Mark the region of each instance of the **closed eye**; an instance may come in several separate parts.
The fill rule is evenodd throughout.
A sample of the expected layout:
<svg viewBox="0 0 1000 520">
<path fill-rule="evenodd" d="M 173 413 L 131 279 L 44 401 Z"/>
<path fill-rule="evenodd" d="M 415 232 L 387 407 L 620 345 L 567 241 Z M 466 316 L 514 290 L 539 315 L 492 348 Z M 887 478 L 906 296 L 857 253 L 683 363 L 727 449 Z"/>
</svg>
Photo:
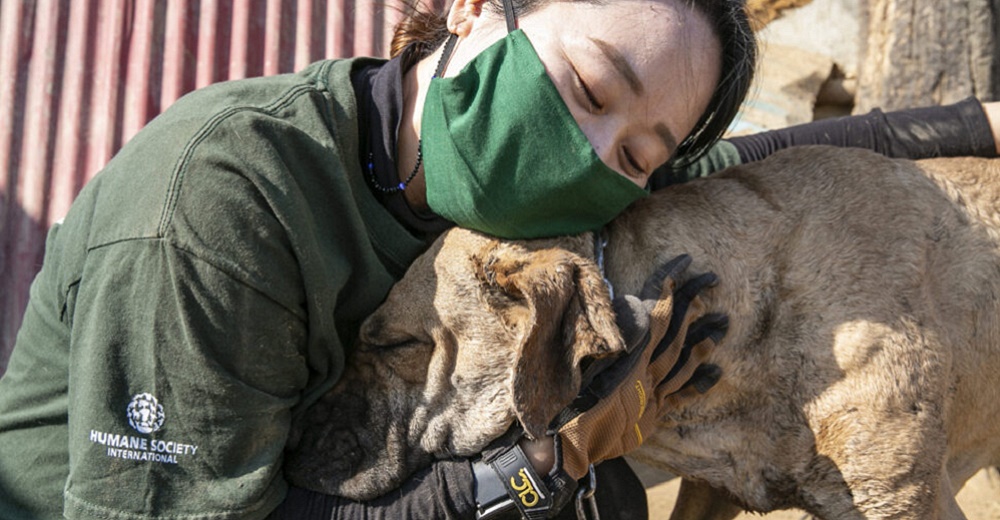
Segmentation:
<svg viewBox="0 0 1000 520">
<path fill-rule="evenodd" d="M 632 176 L 639 178 L 643 178 L 647 175 L 645 169 L 640 162 L 636 159 L 628 148 L 623 146 L 622 149 L 622 154 L 625 160 L 624 162 L 629 166 Z"/>
<path fill-rule="evenodd" d="M 373 347 L 381 349 L 402 349 L 420 346 L 424 343 L 416 339 L 409 339 L 407 340 L 394 342 L 378 345 L 373 345 Z"/>
<path fill-rule="evenodd" d="M 360 349 L 366 351 L 389 350 L 391 349 L 396 350 L 410 348 L 419 346 L 425 343 L 415 337 L 407 335 L 399 335 L 393 336 L 383 333 L 377 332 L 373 333 L 366 333 L 366 330 L 362 330 L 360 341 Z"/>
<path fill-rule="evenodd" d="M 579 73 L 577 69 L 570 63 L 573 69 L 575 81 L 577 87 L 587 101 L 589 106 L 588 109 L 592 112 L 601 112 L 604 108 L 603 104 L 600 102 Z"/>
</svg>

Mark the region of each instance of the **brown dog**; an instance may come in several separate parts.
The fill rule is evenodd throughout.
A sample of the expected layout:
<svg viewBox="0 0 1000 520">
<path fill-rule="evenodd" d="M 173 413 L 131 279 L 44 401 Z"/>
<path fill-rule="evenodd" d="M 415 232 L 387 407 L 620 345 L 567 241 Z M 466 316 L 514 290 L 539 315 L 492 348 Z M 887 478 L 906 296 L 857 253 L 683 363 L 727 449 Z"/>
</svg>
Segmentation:
<svg viewBox="0 0 1000 520">
<path fill-rule="evenodd" d="M 674 518 L 732 518 L 742 508 L 760 512 L 796 507 L 823 518 L 963 518 L 953 496 L 979 468 L 1000 463 L 1000 202 L 1000 160 L 948 159 L 914 162 L 888 159 L 865 151 L 806 146 L 779 153 L 769 159 L 661 191 L 635 205 L 608 226 L 607 275 L 619 293 L 635 292 L 654 267 L 683 252 L 694 256 L 693 272 L 715 271 L 722 282 L 704 297 L 710 309 L 730 316 L 729 333 L 707 360 L 723 368 L 721 381 L 707 393 L 687 400 L 664 416 L 662 429 L 633 456 L 685 477 Z M 580 361 L 621 348 L 608 299 L 594 261 L 590 235 L 525 242 L 501 241 L 463 230 L 452 230 L 419 259 L 361 330 L 360 345 L 341 384 L 318 406 L 312 424 L 298 424 L 288 468 L 294 482 L 362 499 L 386 492 L 431 458 L 475 454 L 517 419 L 536 436 L 578 389 Z"/>
</svg>

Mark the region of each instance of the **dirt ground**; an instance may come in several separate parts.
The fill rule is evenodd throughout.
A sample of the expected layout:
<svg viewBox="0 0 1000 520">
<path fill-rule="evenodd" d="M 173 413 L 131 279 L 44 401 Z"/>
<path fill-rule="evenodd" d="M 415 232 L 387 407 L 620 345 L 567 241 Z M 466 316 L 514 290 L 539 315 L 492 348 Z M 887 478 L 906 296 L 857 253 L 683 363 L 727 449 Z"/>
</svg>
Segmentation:
<svg viewBox="0 0 1000 520">
<path fill-rule="evenodd" d="M 989 472 L 984 470 L 975 475 L 958 494 L 958 502 L 969 520 L 1000 520 L 1000 477 L 994 472 Z M 670 474 L 631 460 L 630 463 L 646 486 L 651 519 L 657 520 L 669 518 L 681 480 Z M 804 512 L 796 510 L 776 512 L 764 515 L 745 513 L 737 517 L 738 520 L 803 520 L 809 518 Z"/>
</svg>

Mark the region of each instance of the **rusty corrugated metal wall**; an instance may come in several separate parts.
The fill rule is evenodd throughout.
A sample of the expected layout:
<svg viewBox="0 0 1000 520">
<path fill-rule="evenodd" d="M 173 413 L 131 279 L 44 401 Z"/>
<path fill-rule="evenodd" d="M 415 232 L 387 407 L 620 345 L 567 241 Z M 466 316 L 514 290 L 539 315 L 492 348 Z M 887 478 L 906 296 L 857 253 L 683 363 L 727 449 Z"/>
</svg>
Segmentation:
<svg viewBox="0 0 1000 520">
<path fill-rule="evenodd" d="M 41 264 L 46 229 L 65 214 L 78 191 L 132 135 L 184 93 L 217 81 L 294 71 L 317 59 L 358 55 L 383 56 L 393 27 L 403 14 L 399 0 L 45 0 L 0 0 L 0 375 L 4 371 L 26 303 L 29 285 Z M 428 0 L 427 4 L 440 10 L 445 0 Z"/>
</svg>

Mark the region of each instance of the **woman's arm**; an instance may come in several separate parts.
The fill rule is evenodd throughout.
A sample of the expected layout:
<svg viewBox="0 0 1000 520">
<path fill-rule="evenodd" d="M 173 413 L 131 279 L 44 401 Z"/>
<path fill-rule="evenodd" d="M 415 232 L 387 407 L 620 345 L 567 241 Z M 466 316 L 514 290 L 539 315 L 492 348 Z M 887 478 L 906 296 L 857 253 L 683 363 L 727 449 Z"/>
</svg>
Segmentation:
<svg viewBox="0 0 1000 520">
<path fill-rule="evenodd" d="M 833 118 L 757 134 L 728 139 L 736 148 L 743 163 L 762 159 L 781 149 L 797 145 L 823 144 L 836 146 L 866 148 L 891 157 L 913 159 L 944 156 L 995 156 L 997 151 L 996 140 L 986 107 L 973 97 L 954 104 L 886 112 L 876 109 L 864 115 Z M 999 109 L 990 105 L 989 111 L 996 113 Z"/>
<path fill-rule="evenodd" d="M 439 518 L 444 519 L 473 518 L 476 510 L 473 495 L 473 477 L 471 463 L 466 460 L 444 461 L 435 462 L 428 468 L 411 477 L 401 488 L 376 499 L 365 502 L 354 502 L 344 498 L 294 487 L 290 489 L 284 502 L 269 516 L 268 520 L 355 519 Z"/>
<path fill-rule="evenodd" d="M 704 176 L 729 166 L 760 160 L 780 150 L 791 146 L 820 144 L 836 146 L 864 148 L 892 157 L 914 159 L 943 156 L 996 156 L 1000 147 L 1000 102 L 982 103 L 972 97 L 955 104 L 887 112 L 876 109 L 866 114 L 822 120 L 746 136 L 735 137 L 721 141 L 696 163 L 683 168 L 671 168 L 669 164 L 657 170 L 651 178 L 651 185 L 654 189 Z"/>
</svg>

